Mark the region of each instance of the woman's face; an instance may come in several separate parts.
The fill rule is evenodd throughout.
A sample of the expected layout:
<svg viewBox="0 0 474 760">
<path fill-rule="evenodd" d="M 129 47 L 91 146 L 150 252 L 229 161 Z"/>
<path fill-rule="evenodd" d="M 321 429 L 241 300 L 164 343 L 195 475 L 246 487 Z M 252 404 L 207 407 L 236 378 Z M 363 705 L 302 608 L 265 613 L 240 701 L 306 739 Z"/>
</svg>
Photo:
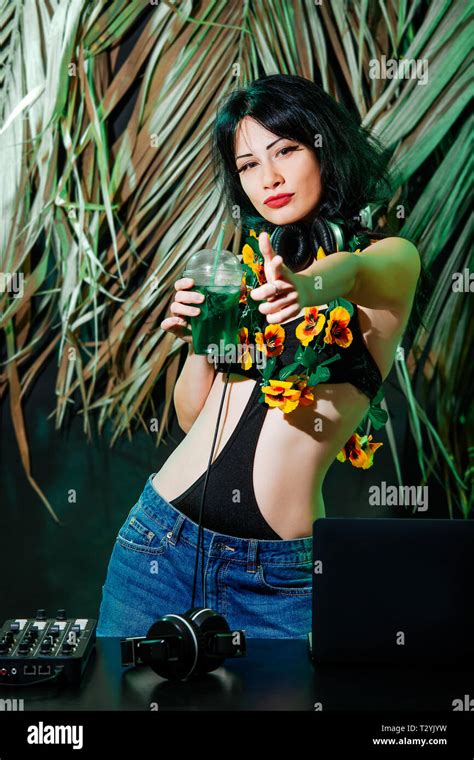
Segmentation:
<svg viewBox="0 0 474 760">
<path fill-rule="evenodd" d="M 315 153 L 305 145 L 289 138 L 282 138 L 263 127 L 251 117 L 247 116 L 239 124 L 236 135 L 236 164 L 242 187 L 257 211 L 264 218 L 275 225 L 283 225 L 299 221 L 311 221 L 320 199 L 322 190 L 319 165 Z M 273 207 L 266 203 L 267 199 L 281 194 L 292 194 L 283 205 Z"/>
</svg>

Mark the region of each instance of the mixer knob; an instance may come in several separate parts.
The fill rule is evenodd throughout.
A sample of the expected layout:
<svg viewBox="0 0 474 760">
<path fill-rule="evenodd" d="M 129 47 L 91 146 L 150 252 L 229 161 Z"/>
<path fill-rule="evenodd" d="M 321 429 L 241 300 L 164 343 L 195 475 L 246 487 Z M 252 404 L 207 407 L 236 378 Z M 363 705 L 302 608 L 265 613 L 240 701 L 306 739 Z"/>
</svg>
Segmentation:
<svg viewBox="0 0 474 760">
<path fill-rule="evenodd" d="M 58 609 L 56 617 L 57 620 L 66 620 L 66 613 L 65 609 Z"/>
<path fill-rule="evenodd" d="M 46 619 L 45 610 L 44 608 L 41 608 L 37 610 L 36 616 L 36 620 L 44 620 Z"/>
</svg>

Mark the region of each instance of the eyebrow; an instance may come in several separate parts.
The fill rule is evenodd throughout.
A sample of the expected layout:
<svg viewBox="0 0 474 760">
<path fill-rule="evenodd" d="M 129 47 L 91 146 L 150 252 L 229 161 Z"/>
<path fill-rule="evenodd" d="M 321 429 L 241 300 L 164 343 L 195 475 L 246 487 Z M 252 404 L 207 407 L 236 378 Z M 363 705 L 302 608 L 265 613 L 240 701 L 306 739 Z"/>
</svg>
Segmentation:
<svg viewBox="0 0 474 760">
<path fill-rule="evenodd" d="M 266 150 L 268 150 L 280 140 L 288 138 L 282 137 L 278 138 L 278 139 L 266 146 Z M 250 153 L 248 154 L 241 154 L 240 156 L 236 156 L 235 159 L 236 162 L 239 158 L 251 156 L 254 154 Z"/>
</svg>

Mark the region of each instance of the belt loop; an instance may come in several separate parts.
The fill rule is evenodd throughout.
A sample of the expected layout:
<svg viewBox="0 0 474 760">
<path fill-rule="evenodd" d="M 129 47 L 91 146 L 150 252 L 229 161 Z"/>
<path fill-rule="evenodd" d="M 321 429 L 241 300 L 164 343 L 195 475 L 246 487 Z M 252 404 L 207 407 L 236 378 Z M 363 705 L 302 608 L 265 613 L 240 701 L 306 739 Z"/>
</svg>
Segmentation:
<svg viewBox="0 0 474 760">
<path fill-rule="evenodd" d="M 247 572 L 255 573 L 257 570 L 258 542 L 259 543 L 257 539 L 250 539 L 249 541 L 247 561 Z"/>
<path fill-rule="evenodd" d="M 167 536 L 169 541 L 174 545 L 176 544 L 179 537 L 179 534 L 186 518 L 181 512 L 177 518 L 175 522 L 174 526 L 172 530 L 168 532 Z"/>
</svg>

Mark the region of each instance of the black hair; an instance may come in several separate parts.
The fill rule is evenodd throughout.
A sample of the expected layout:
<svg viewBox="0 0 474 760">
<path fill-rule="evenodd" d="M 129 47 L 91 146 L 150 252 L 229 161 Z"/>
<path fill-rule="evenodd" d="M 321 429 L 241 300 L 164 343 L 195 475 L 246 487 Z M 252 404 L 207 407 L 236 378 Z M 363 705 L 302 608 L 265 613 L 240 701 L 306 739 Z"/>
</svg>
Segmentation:
<svg viewBox="0 0 474 760">
<path fill-rule="evenodd" d="M 357 117 L 336 101 L 315 82 L 296 75 L 275 74 L 262 77 L 250 83 L 247 87 L 234 91 L 218 105 L 212 136 L 212 155 L 215 180 L 223 196 L 229 214 L 233 219 L 238 208 L 237 225 L 249 229 L 256 227 L 271 232 L 275 226 L 260 216 L 242 188 L 235 160 L 235 142 L 238 125 L 245 116 L 249 116 L 274 134 L 298 141 L 314 151 L 320 166 L 322 191 L 316 214 L 326 219 L 341 218 L 350 228 L 354 216 L 367 204 L 388 202 L 393 194 L 391 175 L 388 166 L 391 154 L 367 128 L 361 125 Z M 321 147 L 315 146 L 315 136 L 321 136 Z"/>
</svg>

